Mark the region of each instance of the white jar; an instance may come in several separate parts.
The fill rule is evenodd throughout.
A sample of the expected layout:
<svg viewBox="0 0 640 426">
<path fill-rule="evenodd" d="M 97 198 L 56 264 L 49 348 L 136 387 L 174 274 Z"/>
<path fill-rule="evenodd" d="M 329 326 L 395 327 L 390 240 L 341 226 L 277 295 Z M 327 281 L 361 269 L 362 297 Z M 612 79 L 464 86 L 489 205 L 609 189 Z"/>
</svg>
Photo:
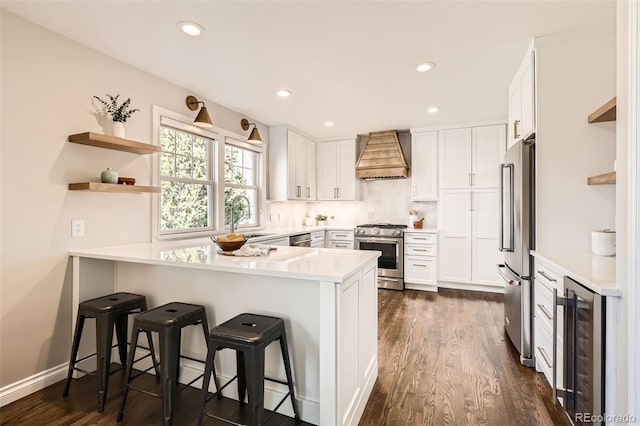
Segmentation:
<svg viewBox="0 0 640 426">
<path fill-rule="evenodd" d="M 616 252 L 616 232 L 608 229 L 602 230 L 596 230 L 592 231 L 592 252 L 597 255 L 604 256 L 614 256 Z"/>
<path fill-rule="evenodd" d="M 101 181 L 102 183 L 106 183 L 117 184 L 118 182 L 118 173 L 110 168 L 106 168 L 108 169 L 102 171 L 101 174 Z"/>
</svg>

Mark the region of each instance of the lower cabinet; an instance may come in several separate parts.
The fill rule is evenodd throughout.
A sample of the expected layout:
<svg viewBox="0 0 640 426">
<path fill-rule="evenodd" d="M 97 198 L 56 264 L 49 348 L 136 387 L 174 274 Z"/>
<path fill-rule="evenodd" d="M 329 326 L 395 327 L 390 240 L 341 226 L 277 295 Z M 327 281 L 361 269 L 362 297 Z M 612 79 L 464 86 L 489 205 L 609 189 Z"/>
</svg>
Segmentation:
<svg viewBox="0 0 640 426">
<path fill-rule="evenodd" d="M 260 241 L 260 244 L 275 246 L 289 246 L 289 237 L 287 236 L 285 237 L 280 237 L 266 240 Z"/>
<path fill-rule="evenodd" d="M 561 293 L 563 275 L 536 258 L 534 273 L 534 340 L 533 345 L 536 371 L 543 373 L 551 387 L 555 385 L 557 389 L 563 388 L 563 368 L 562 364 L 563 352 L 563 309 L 561 305 L 554 309 L 554 290 Z M 554 349 L 554 320 L 556 324 L 556 346 Z M 556 380 L 553 381 L 554 369 Z"/>
<path fill-rule="evenodd" d="M 314 248 L 323 248 L 325 245 L 325 231 L 315 231 L 311 233 L 311 247 Z"/>
<path fill-rule="evenodd" d="M 348 230 L 346 231 L 327 231 L 327 235 L 326 248 L 354 249 L 354 230 Z"/>
<path fill-rule="evenodd" d="M 404 233 L 404 279 L 406 288 L 411 289 L 430 291 L 437 292 L 437 234 L 433 233 L 415 232 L 408 231 Z"/>
</svg>

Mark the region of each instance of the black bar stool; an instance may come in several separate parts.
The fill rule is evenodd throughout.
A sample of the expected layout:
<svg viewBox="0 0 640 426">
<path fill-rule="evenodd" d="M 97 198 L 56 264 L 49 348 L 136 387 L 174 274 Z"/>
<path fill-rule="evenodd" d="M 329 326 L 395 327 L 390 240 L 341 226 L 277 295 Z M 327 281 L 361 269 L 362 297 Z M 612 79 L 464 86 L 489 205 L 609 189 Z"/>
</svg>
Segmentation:
<svg viewBox="0 0 640 426">
<path fill-rule="evenodd" d="M 78 307 L 77 320 L 73 340 L 67 379 L 62 396 L 68 396 L 71 381 L 74 370 L 80 371 L 86 374 L 95 375 L 75 366 L 77 364 L 95 355 L 97 356 L 97 370 L 95 374 L 97 377 L 98 411 L 103 412 L 106 399 L 109 375 L 123 368 L 118 369 L 110 372 L 111 350 L 118 345 L 121 365 L 125 366 L 127 359 L 127 344 L 128 314 L 145 311 L 147 307 L 145 296 L 121 292 L 81 302 Z M 86 318 L 94 318 L 96 322 L 96 353 L 77 359 L 84 323 Z M 153 366 L 157 368 L 150 332 L 148 334 L 150 354 L 153 358 Z M 113 335 L 114 325 L 118 344 L 113 346 Z"/>
<path fill-rule="evenodd" d="M 287 398 L 291 398 L 296 424 L 300 421 L 293 385 L 285 328 L 283 319 L 279 318 L 247 313 L 243 313 L 212 329 L 209 337 L 208 352 L 201 394 L 201 410 L 198 421 L 198 425 L 202 424 L 203 416 L 214 418 L 232 424 L 237 424 L 228 420 L 214 415 L 206 410 L 207 396 L 210 377 L 213 372 L 217 393 L 218 400 L 222 398 L 221 391 L 237 378 L 239 399 L 241 405 L 247 392 L 248 396 L 248 425 L 253 426 L 262 426 L 270 417 L 263 421 L 264 403 L 264 379 L 289 386 L 288 392 L 273 410 L 275 412 L 284 402 Z M 237 375 L 220 388 L 216 379 L 214 366 L 215 354 L 217 350 L 226 348 L 236 350 Z M 265 347 L 279 339 L 287 380 L 286 381 L 264 377 Z"/>
<path fill-rule="evenodd" d="M 117 418 L 118 422 L 122 421 L 129 389 L 135 390 L 154 397 L 162 399 L 163 424 L 168 426 L 172 424 L 173 402 L 178 392 L 177 387 L 178 382 L 180 357 L 203 363 L 203 361 L 186 356 L 180 355 L 181 329 L 187 326 L 201 324 L 207 343 L 208 331 L 208 326 L 205 308 L 203 306 L 184 303 L 172 302 L 136 315 L 134 319 L 131 347 L 127 366 L 125 387 L 120 410 Z M 133 386 L 131 382 L 145 372 L 140 373 L 131 378 L 132 371 L 131 364 L 137 345 L 138 336 L 141 331 L 150 332 L 155 332 L 159 333 L 160 355 L 160 393 L 154 393 Z M 181 391 L 204 376 L 200 375 L 183 387 Z"/>
</svg>

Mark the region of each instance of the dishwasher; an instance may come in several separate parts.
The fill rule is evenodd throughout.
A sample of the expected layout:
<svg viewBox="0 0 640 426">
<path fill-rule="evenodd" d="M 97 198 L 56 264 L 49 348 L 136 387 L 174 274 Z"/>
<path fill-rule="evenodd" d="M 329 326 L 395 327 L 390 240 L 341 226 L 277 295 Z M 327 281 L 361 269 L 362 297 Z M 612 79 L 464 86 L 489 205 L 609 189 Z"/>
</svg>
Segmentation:
<svg viewBox="0 0 640 426">
<path fill-rule="evenodd" d="M 289 246 L 304 247 L 311 247 L 311 234 L 309 233 L 302 233 L 304 234 L 293 235 L 289 237 Z"/>
</svg>

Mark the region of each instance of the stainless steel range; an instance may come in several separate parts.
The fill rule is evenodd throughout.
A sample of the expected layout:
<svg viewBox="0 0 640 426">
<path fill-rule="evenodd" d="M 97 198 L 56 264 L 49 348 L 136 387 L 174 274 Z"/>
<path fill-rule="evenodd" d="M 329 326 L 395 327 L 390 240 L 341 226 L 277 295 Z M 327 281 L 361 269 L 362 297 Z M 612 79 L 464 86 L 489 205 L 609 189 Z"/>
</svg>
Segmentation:
<svg viewBox="0 0 640 426">
<path fill-rule="evenodd" d="M 355 228 L 355 249 L 362 250 L 375 250 L 383 253 L 378 259 L 378 287 L 387 289 L 404 290 L 403 269 L 403 229 L 407 227 L 406 225 L 386 224 L 370 224 L 360 225 Z"/>
</svg>

